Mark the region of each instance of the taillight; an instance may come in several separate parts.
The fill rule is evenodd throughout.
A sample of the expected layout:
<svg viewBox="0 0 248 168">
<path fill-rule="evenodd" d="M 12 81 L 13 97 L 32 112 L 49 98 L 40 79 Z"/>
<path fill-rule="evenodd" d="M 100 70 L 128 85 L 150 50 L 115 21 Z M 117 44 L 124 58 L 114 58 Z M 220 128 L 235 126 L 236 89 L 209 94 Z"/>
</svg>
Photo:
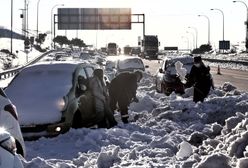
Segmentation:
<svg viewBox="0 0 248 168">
<path fill-rule="evenodd" d="M 16 113 L 16 108 L 13 104 L 9 104 L 5 106 L 4 109 L 4 110 L 8 112 L 17 120 L 18 120 L 17 111 Z"/>
</svg>

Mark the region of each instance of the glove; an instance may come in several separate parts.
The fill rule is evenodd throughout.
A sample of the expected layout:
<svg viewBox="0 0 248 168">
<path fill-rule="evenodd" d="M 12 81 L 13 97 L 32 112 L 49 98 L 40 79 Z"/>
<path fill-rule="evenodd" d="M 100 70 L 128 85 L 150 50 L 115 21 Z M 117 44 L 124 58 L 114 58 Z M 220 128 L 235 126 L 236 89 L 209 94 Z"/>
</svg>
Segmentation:
<svg viewBox="0 0 248 168">
<path fill-rule="evenodd" d="M 139 101 L 136 96 L 135 98 L 134 96 L 133 101 L 134 102 L 138 103 Z"/>
</svg>

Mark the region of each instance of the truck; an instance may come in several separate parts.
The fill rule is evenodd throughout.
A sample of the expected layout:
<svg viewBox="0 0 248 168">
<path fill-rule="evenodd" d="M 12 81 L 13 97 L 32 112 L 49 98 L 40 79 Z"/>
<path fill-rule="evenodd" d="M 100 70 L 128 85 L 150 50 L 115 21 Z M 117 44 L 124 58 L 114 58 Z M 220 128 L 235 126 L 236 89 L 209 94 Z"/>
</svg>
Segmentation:
<svg viewBox="0 0 248 168">
<path fill-rule="evenodd" d="M 132 47 L 131 47 L 127 45 L 127 46 L 124 47 L 124 55 L 130 55 Z"/>
<path fill-rule="evenodd" d="M 145 58 L 153 59 L 157 59 L 158 58 L 158 54 L 160 42 L 159 43 L 157 35 L 144 35 L 142 42 L 141 55 Z"/>
<path fill-rule="evenodd" d="M 107 54 L 110 55 L 117 55 L 117 44 L 112 42 L 110 43 L 108 43 L 107 48 Z"/>
</svg>

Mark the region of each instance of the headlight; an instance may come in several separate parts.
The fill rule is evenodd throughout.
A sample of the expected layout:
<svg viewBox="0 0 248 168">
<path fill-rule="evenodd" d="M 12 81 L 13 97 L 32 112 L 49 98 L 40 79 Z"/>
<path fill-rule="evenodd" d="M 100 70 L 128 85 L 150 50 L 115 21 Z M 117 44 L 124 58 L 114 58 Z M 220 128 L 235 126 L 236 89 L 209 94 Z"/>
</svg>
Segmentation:
<svg viewBox="0 0 248 168">
<path fill-rule="evenodd" d="M 57 107 L 60 111 L 63 111 L 65 109 L 66 105 L 65 99 L 63 98 L 59 99 L 56 103 Z"/>
<path fill-rule="evenodd" d="M 4 132 L 3 134 L 7 134 L 3 136 L 7 136 L 0 141 L 0 146 L 6 150 L 13 154 L 15 154 L 17 150 L 15 140 L 8 132 Z"/>
</svg>

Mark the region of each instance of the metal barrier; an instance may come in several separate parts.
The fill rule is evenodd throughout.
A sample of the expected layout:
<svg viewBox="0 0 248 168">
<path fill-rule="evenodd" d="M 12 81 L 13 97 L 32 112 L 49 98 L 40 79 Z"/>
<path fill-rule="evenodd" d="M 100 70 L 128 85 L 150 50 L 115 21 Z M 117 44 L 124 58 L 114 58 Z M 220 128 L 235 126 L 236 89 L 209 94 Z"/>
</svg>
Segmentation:
<svg viewBox="0 0 248 168">
<path fill-rule="evenodd" d="M 232 63 L 239 64 L 243 65 L 248 66 L 248 61 L 241 61 L 227 60 L 214 59 L 208 58 L 202 58 L 203 60 L 211 62 L 220 63 Z"/>
<path fill-rule="evenodd" d="M 47 52 L 42 54 L 42 55 L 39 56 L 34 59 L 23 66 L 19 67 L 6 70 L 2 72 L 0 72 L 0 80 L 3 80 L 14 76 L 15 75 L 24 68 L 29 65 L 33 64 L 37 62 L 45 56 L 52 52 L 54 52 L 54 50 L 51 50 Z"/>
</svg>

